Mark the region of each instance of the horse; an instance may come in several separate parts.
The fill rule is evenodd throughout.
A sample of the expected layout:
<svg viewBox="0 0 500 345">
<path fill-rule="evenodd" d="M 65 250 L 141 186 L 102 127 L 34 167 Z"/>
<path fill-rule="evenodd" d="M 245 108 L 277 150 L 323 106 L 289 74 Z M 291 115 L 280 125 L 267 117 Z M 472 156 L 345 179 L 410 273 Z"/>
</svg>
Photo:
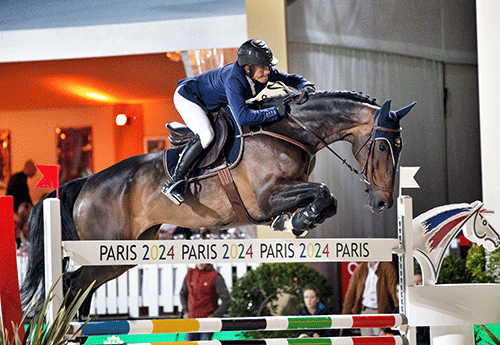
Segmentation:
<svg viewBox="0 0 500 345">
<path fill-rule="evenodd" d="M 478 200 L 470 204 L 464 203 L 447 205 L 434 208 L 420 215 L 413 220 L 414 251 L 414 255 L 421 264 L 423 281 L 427 285 L 433 285 L 437 280 L 440 268 L 448 247 L 456 236 L 461 231 L 468 240 L 483 246 L 487 250 L 491 252 L 500 247 L 500 235 L 491 225 L 483 215 L 491 211 L 489 211 L 483 207 L 483 203 Z"/>
<path fill-rule="evenodd" d="M 294 214 L 288 223 L 296 235 L 311 229 L 336 213 L 337 201 L 324 183 L 307 182 L 314 165 L 316 152 L 336 141 L 343 140 L 351 142 L 353 155 L 362 169 L 361 173 L 349 166 L 365 182 L 372 212 L 381 212 L 392 206 L 395 175 L 402 144 L 400 121 L 412 108 L 415 102 L 397 111 L 392 111 L 390 99 L 379 106 L 374 99 L 354 92 L 318 92 L 309 94 L 301 93 L 299 101 L 290 102 L 294 95 L 270 97 L 252 106 L 267 108 L 286 101 L 289 116 L 273 123 L 255 128 L 245 128 L 239 138 L 244 141 L 240 160 L 226 170 L 225 176 L 232 179 L 240 205 L 249 217 L 239 216 L 234 205 L 223 191 L 225 186 L 217 174 L 192 180 L 187 189 L 184 203 L 177 207 L 159 191 L 167 178 L 163 151 L 130 157 L 104 170 L 84 178 L 71 181 L 60 188 L 62 231 L 62 240 L 143 240 L 154 239 L 161 224 L 165 223 L 192 229 L 224 229 L 251 224 L 283 224 L 287 214 Z M 21 288 L 24 305 L 35 295 L 43 296 L 43 206 L 40 201 L 34 207 L 29 220 L 29 238 L 32 248 L 27 273 Z M 66 272 L 63 279 L 65 292 L 69 290 L 70 299 L 95 280 L 94 291 L 104 283 L 119 276 L 133 266 L 83 266 L 72 272 Z M 89 314 L 91 297 L 80 307 L 80 318 Z M 53 192 L 46 197 L 55 197 Z"/>
</svg>

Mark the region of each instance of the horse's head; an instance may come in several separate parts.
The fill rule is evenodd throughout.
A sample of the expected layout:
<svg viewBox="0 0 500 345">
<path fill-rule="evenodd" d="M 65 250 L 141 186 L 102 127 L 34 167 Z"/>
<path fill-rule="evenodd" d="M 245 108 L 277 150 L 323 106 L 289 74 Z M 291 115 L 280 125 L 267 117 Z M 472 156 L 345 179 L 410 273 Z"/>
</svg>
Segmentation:
<svg viewBox="0 0 500 345">
<path fill-rule="evenodd" d="M 484 214 L 490 212 L 482 207 L 483 203 L 475 202 L 475 209 L 472 221 L 466 223 L 463 232 L 466 237 L 472 242 L 482 245 L 487 250 L 491 252 L 500 247 L 500 234 L 492 227 L 488 221 L 484 216 Z"/>
<path fill-rule="evenodd" d="M 417 103 L 415 102 L 399 110 L 395 111 L 390 111 L 391 101 L 387 100 L 376 112 L 371 130 L 353 146 L 353 152 L 361 167 L 367 183 L 367 191 L 369 194 L 369 203 L 373 212 L 381 212 L 393 206 L 393 195 L 395 175 L 397 169 L 403 142 L 402 141 L 400 121 L 412 108 Z"/>
</svg>

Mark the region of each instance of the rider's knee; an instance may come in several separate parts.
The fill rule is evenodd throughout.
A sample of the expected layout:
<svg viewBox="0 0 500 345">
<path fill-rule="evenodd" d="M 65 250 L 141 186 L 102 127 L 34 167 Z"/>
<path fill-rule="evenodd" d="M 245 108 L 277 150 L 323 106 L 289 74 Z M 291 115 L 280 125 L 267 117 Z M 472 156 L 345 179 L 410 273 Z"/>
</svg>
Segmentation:
<svg viewBox="0 0 500 345">
<path fill-rule="evenodd" d="M 214 131 L 212 127 L 210 127 L 205 129 L 201 132 L 197 134 L 199 134 L 202 147 L 204 148 L 208 147 L 214 138 Z"/>
</svg>

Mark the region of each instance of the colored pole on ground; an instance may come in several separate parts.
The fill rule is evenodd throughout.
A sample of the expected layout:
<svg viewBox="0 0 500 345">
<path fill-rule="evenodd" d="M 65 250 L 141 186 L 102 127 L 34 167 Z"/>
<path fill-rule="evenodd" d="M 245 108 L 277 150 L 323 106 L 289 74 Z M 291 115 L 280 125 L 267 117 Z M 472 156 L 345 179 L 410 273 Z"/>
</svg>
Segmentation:
<svg viewBox="0 0 500 345">
<path fill-rule="evenodd" d="M 2 196 L 0 199 L 0 298 L 1 312 L 0 317 L 2 321 L 3 329 L 9 332 L 9 340 L 12 341 L 14 334 L 12 327 L 12 321 L 18 327 L 22 319 L 22 311 L 18 278 L 14 221 L 14 205 L 12 196 Z M 24 336 L 24 327 L 19 327 L 19 336 L 22 340 Z"/>
</svg>

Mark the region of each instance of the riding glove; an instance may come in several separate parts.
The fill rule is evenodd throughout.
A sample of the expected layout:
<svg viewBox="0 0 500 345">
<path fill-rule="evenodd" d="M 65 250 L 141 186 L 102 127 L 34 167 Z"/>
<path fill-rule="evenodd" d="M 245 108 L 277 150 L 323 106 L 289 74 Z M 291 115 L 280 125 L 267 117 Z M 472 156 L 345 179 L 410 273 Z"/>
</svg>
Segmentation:
<svg viewBox="0 0 500 345">
<path fill-rule="evenodd" d="M 276 111 L 278 116 L 281 117 L 286 117 L 288 113 L 288 110 L 289 106 L 287 105 L 282 101 L 279 102 L 279 103 L 275 105 Z"/>
</svg>

